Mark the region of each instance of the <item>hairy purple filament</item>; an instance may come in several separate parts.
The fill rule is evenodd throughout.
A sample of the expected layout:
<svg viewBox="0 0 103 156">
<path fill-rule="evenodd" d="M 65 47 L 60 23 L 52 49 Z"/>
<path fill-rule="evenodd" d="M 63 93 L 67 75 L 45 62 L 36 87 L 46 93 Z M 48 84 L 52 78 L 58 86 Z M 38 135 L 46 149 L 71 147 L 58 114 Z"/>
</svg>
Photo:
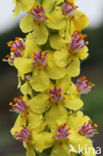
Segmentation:
<svg viewBox="0 0 103 156">
<path fill-rule="evenodd" d="M 50 96 L 49 100 L 52 102 L 57 102 L 63 100 L 64 96 L 63 98 L 62 92 L 63 92 L 62 88 L 58 88 L 55 86 L 54 85 L 54 89 L 50 89 L 50 94 L 49 92 Z"/>
<path fill-rule="evenodd" d="M 84 75 L 83 77 L 82 77 L 78 79 L 77 80 L 76 84 L 77 90 L 78 90 L 80 94 L 86 94 L 91 91 L 91 89 L 93 86 L 93 84 L 88 81 Z"/>
<path fill-rule="evenodd" d="M 81 49 L 83 49 L 86 44 L 84 40 L 84 39 L 86 36 L 85 34 L 85 36 L 78 32 L 74 32 L 72 36 L 70 47 L 72 50 L 77 50 L 77 51 Z"/>
<path fill-rule="evenodd" d="M 70 133 L 69 130 L 71 129 L 66 129 L 66 124 L 62 125 L 61 125 L 57 128 L 56 133 L 56 135 L 54 135 L 54 139 L 57 141 L 62 141 L 68 139 L 68 137 Z"/>
<path fill-rule="evenodd" d="M 37 6 L 33 8 L 30 12 L 36 21 L 42 22 L 42 21 L 46 20 L 45 11 L 43 7 L 44 6 L 41 6 L 37 5 Z"/>
<path fill-rule="evenodd" d="M 23 141 L 27 142 L 31 140 L 31 133 L 28 128 L 22 125 L 23 129 L 20 131 L 15 133 L 15 135 L 17 138 L 17 140 L 22 141 Z"/>
<path fill-rule="evenodd" d="M 76 86 L 80 94 L 85 94 L 89 92 L 90 92 L 91 88 L 89 85 L 88 87 L 88 85 L 85 81 L 81 81 L 79 78 L 76 83 Z"/>
<path fill-rule="evenodd" d="M 20 57 L 22 57 L 22 50 L 26 49 L 25 48 L 24 43 L 24 41 L 18 37 L 17 36 L 15 41 L 10 41 L 8 44 L 8 45 L 11 49 L 11 52 L 15 53 L 14 54 L 14 55 L 10 57 L 9 55 L 8 59 L 8 62 L 11 64 L 13 64 L 15 58 Z"/>
<path fill-rule="evenodd" d="M 25 101 L 24 102 L 21 96 L 19 100 L 17 97 L 14 105 L 11 101 L 9 105 L 12 107 L 12 110 L 18 113 L 21 113 L 26 111 L 27 109 L 27 105 Z"/>
<path fill-rule="evenodd" d="M 82 126 L 78 132 L 80 135 L 90 137 L 91 135 L 92 137 L 95 132 L 94 126 L 93 128 L 89 122 L 87 123 L 86 123 Z"/>
<path fill-rule="evenodd" d="M 46 66 L 47 65 L 46 60 L 47 62 L 47 56 L 48 58 L 47 54 L 49 54 L 47 52 L 43 53 L 42 52 L 41 50 L 40 52 L 36 53 L 34 53 L 33 60 L 33 65 L 36 66 Z"/>
<path fill-rule="evenodd" d="M 65 4 L 64 2 L 61 8 L 63 13 L 63 15 L 70 16 L 74 14 L 75 10 L 75 8 L 77 7 L 73 6 L 74 5 L 69 2 L 65 2 Z"/>
</svg>

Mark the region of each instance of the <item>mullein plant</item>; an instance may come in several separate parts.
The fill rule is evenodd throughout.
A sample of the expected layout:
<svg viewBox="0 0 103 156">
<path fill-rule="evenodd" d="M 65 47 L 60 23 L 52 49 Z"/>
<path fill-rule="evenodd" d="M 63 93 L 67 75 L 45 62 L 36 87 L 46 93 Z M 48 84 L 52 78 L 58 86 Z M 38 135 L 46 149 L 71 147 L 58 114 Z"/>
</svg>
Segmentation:
<svg viewBox="0 0 103 156">
<path fill-rule="evenodd" d="M 90 82 L 89 82 L 85 76 L 79 77 L 75 83 L 71 79 L 77 77 L 80 73 L 80 67 L 81 61 L 85 60 L 88 56 L 88 41 L 84 41 L 87 35 L 80 32 L 87 27 L 89 23 L 88 17 L 82 12 L 78 8 L 75 4 L 75 0 L 13 0 L 15 6 L 14 11 L 12 16 L 14 17 L 18 15 L 22 11 L 27 14 L 21 19 L 20 23 L 20 27 L 23 33 L 26 33 L 25 38 L 16 37 L 14 41 L 9 41 L 8 45 L 10 48 L 10 55 L 6 55 L 6 60 L 9 64 L 17 69 L 18 73 L 18 88 L 20 89 L 22 96 L 14 98 L 13 102 L 10 102 L 11 110 L 18 114 L 16 121 L 12 129 L 11 128 L 11 133 L 14 137 L 16 139 L 22 142 L 26 150 L 26 156 L 74 156 L 78 155 L 85 156 L 95 156 L 96 154 L 91 138 L 95 134 L 97 133 L 97 124 L 94 124 L 90 118 L 81 111 L 84 105 L 82 99 L 82 94 L 87 94 L 91 89 L 94 85 Z M 89 151 L 90 146 L 94 150 Z M 80 145 L 81 150 L 78 149 Z"/>
</svg>

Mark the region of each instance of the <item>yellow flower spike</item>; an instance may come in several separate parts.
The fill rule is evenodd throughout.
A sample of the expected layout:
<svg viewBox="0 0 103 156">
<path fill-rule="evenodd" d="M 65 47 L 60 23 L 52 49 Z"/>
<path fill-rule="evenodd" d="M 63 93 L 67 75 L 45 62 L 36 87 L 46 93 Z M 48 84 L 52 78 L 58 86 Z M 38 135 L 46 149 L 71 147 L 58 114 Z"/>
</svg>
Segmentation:
<svg viewBox="0 0 103 156">
<path fill-rule="evenodd" d="M 13 0 L 15 7 L 13 17 L 19 14 L 20 10 L 27 13 L 20 22 L 20 27 L 23 33 L 28 33 L 24 39 L 16 36 L 15 41 L 10 41 L 8 45 L 10 49 L 10 55 L 7 55 L 5 61 L 16 68 L 18 73 L 18 80 L 19 82 L 18 87 L 23 95 L 18 98 L 14 98 L 14 101 L 9 103 L 10 107 L 12 107 L 11 111 L 15 112 L 19 114 L 13 127 L 11 130 L 11 134 L 19 141 L 23 141 L 23 145 L 26 149 L 26 156 L 45 155 L 47 151 L 49 156 L 74 156 L 80 153 L 79 146 L 80 144 L 81 154 L 83 156 L 95 156 L 95 150 L 88 154 L 85 150 L 85 144 L 88 151 L 89 147 L 94 148 L 90 137 L 98 133 L 97 129 L 98 125 L 92 122 L 90 118 L 82 113 L 80 110 L 84 105 L 81 99 L 81 94 L 88 93 L 94 85 L 87 80 L 85 76 L 79 78 L 75 84 L 72 81 L 72 77 L 77 77 L 80 73 L 80 66 L 81 62 L 88 57 L 88 41 L 83 40 L 88 36 L 86 34 L 82 34 L 81 31 L 87 27 L 89 23 L 88 17 L 77 8 L 79 7 L 75 5 L 76 0 L 17 0 Z M 75 151 L 71 151 L 71 145 L 74 147 Z"/>
<path fill-rule="evenodd" d="M 35 2 L 35 0 L 25 0 L 25 3 L 24 0 L 13 0 L 13 3 L 15 3 L 14 13 L 13 13 L 12 17 L 16 17 L 20 12 L 22 10 L 24 12 L 26 12 L 30 10 Z"/>
</svg>

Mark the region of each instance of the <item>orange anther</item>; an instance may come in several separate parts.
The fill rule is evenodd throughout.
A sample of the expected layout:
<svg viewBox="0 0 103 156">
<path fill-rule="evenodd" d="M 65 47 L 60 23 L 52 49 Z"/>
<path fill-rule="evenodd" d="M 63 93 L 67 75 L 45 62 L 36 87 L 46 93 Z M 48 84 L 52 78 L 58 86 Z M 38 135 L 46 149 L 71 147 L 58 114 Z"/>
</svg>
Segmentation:
<svg viewBox="0 0 103 156">
<path fill-rule="evenodd" d="M 91 120 L 87 121 L 90 123 L 88 124 L 93 124 L 93 121 Z"/>
<path fill-rule="evenodd" d="M 55 95 L 51 94 L 49 95 L 52 97 Z"/>
<path fill-rule="evenodd" d="M 23 96 L 20 96 L 20 100 L 23 101 Z"/>
<path fill-rule="evenodd" d="M 66 123 L 64 123 L 64 126 L 66 126 Z"/>
<path fill-rule="evenodd" d="M 13 106 L 13 102 L 10 102 L 9 105 L 12 106 Z"/>
<path fill-rule="evenodd" d="M 93 127 L 89 127 L 88 130 L 94 129 L 93 128 Z"/>
<path fill-rule="evenodd" d="M 94 132 L 98 132 L 98 130 L 96 129 L 94 129 Z"/>
<path fill-rule="evenodd" d="M 57 94 L 62 95 L 62 93 L 60 92 Z"/>
<path fill-rule="evenodd" d="M 62 135 L 58 132 L 57 135 L 60 136 Z"/>
<path fill-rule="evenodd" d="M 19 40 L 21 38 L 17 37 L 16 36 L 15 40 Z"/>
<path fill-rule="evenodd" d="M 94 128 L 97 128 L 99 126 L 96 124 L 94 124 Z"/>
<path fill-rule="evenodd" d="M 86 34 L 83 35 L 85 39 L 87 36 L 87 34 Z"/>
<path fill-rule="evenodd" d="M 14 136 L 17 136 L 17 133 L 19 132 L 15 131 L 14 134 Z"/>
<path fill-rule="evenodd" d="M 87 79 L 85 78 L 87 77 L 83 76 L 79 78 L 81 79 L 79 80 L 83 80 L 82 81 Z"/>
<path fill-rule="evenodd" d="M 13 52 L 17 51 L 17 48 L 11 48 L 11 52 Z"/>
<path fill-rule="evenodd" d="M 9 59 L 10 57 L 10 55 L 7 55 L 4 57 Z"/>
<path fill-rule="evenodd" d="M 88 45 L 89 43 L 87 40 L 85 44 Z"/>
<path fill-rule="evenodd" d="M 21 141 L 22 141 L 22 138 L 19 138 L 16 140 Z"/>
<path fill-rule="evenodd" d="M 14 99 L 14 102 L 17 102 L 18 100 L 18 98 L 16 96 Z"/>
<path fill-rule="evenodd" d="M 90 82 L 88 82 L 88 85 L 92 87 L 93 87 L 93 84 Z"/>
<path fill-rule="evenodd" d="M 68 132 L 68 136 L 69 135 L 72 133 Z"/>
<path fill-rule="evenodd" d="M 21 131 L 22 133 L 24 131 L 24 127 Z"/>
<path fill-rule="evenodd" d="M 13 41 L 9 41 L 8 44 L 8 45 L 10 48 L 13 43 Z"/>
</svg>

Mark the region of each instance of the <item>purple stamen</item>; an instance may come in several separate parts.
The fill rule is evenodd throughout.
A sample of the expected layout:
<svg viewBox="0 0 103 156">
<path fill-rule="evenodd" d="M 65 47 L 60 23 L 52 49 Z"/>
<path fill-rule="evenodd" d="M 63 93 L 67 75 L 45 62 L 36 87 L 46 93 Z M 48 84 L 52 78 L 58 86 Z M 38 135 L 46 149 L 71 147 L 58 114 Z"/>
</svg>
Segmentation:
<svg viewBox="0 0 103 156">
<path fill-rule="evenodd" d="M 54 134 L 54 139 L 57 141 L 63 141 L 67 139 L 68 139 L 68 137 L 70 133 L 69 130 L 71 129 L 66 129 L 66 124 L 62 125 L 60 125 L 58 129 L 57 127 L 56 134 L 55 136 Z"/>
<path fill-rule="evenodd" d="M 77 89 L 80 94 L 86 94 L 91 91 L 91 89 L 93 86 L 93 84 L 88 81 L 84 75 L 83 77 L 82 77 L 78 79 L 77 80 L 76 85 Z"/>
<path fill-rule="evenodd" d="M 45 15 L 45 11 L 43 7 L 38 5 L 37 6 L 30 11 L 30 12 L 36 21 L 42 22 L 43 21 L 47 19 L 47 17 Z"/>
<path fill-rule="evenodd" d="M 79 129 L 78 133 L 83 136 L 90 137 L 94 135 L 96 130 L 95 130 L 93 126 L 91 126 L 91 123 L 87 122 L 88 123 L 84 123 L 84 125 L 80 127 L 80 131 Z"/>
<path fill-rule="evenodd" d="M 22 51 L 23 50 L 25 49 L 24 41 L 18 37 L 17 36 L 15 41 L 10 41 L 8 44 L 8 45 L 11 49 L 11 53 L 12 52 L 15 54 L 11 57 L 9 57 L 8 62 L 11 64 L 13 64 L 15 58 L 20 57 L 22 57 L 23 56 Z"/>
<path fill-rule="evenodd" d="M 50 89 L 50 94 L 49 92 L 50 98 L 48 99 L 52 102 L 57 102 L 63 100 L 64 98 L 62 94 L 63 91 L 62 88 L 56 88 L 56 86 L 54 86 L 54 89 Z"/>
<path fill-rule="evenodd" d="M 27 105 L 25 101 L 24 102 L 21 96 L 19 100 L 17 97 L 14 105 L 11 101 L 9 105 L 12 107 L 12 110 L 18 113 L 21 113 L 26 111 L 27 109 Z"/>
<path fill-rule="evenodd" d="M 77 7 L 73 6 L 74 5 L 69 2 L 65 2 L 65 4 L 64 2 L 61 8 L 63 13 L 63 15 L 70 16 L 74 14 L 76 8 Z"/>
<path fill-rule="evenodd" d="M 17 140 L 22 141 L 29 142 L 31 139 L 31 133 L 28 128 L 23 125 L 22 124 L 23 129 L 20 131 L 15 133 L 15 135 L 17 139 Z"/>
<path fill-rule="evenodd" d="M 85 46 L 86 44 L 87 46 L 88 42 L 85 43 L 84 38 L 88 36 L 84 34 L 83 36 L 79 31 L 75 31 L 72 36 L 71 42 L 70 45 L 70 51 L 77 51 L 83 49 Z"/>
<path fill-rule="evenodd" d="M 46 66 L 47 65 L 46 60 L 47 62 L 47 56 L 48 58 L 47 54 L 49 54 L 47 52 L 43 53 L 42 52 L 41 50 L 40 52 L 36 53 L 34 53 L 33 60 L 33 65 L 36 66 Z"/>
</svg>

